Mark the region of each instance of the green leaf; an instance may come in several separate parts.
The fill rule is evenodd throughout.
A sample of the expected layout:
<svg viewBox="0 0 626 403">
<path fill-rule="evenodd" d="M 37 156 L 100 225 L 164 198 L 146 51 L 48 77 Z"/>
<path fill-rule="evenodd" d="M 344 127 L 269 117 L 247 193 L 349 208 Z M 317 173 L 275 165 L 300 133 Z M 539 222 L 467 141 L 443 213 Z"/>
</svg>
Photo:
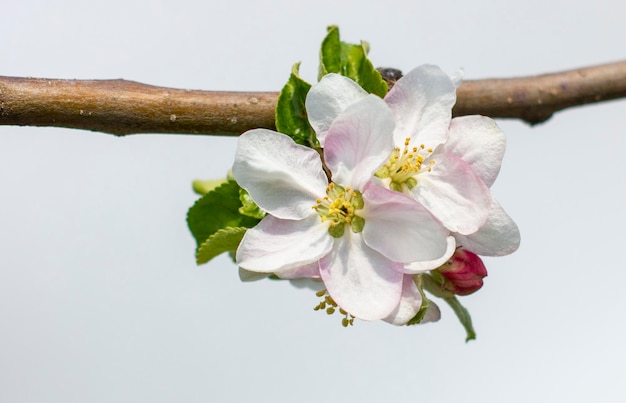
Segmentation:
<svg viewBox="0 0 626 403">
<path fill-rule="evenodd" d="M 305 100 L 311 85 L 298 76 L 299 67 L 300 63 L 296 63 L 292 68 L 292 72 L 288 81 L 282 89 L 277 100 L 276 111 L 276 127 L 278 131 L 287 135 L 293 139 L 296 143 L 314 148 L 319 146 L 315 133 L 309 122 L 305 107 Z"/>
<path fill-rule="evenodd" d="M 196 202 L 189 210 L 187 216 L 187 223 L 196 241 L 198 246 L 205 242 L 208 238 L 219 230 L 228 227 L 244 227 L 249 228 L 257 224 L 260 220 L 258 219 L 240 214 L 239 209 L 242 205 L 239 198 L 239 192 L 240 188 L 235 181 L 229 181 L 214 189 L 196 201 Z"/>
<path fill-rule="evenodd" d="M 197 264 L 202 264 L 206 263 L 218 255 L 224 252 L 234 252 L 237 248 L 247 229 L 246 227 L 227 227 L 217 231 L 199 246 L 196 253 L 196 260 Z"/>
<path fill-rule="evenodd" d="M 455 296 L 444 299 L 450 306 L 453 310 L 458 318 L 465 329 L 466 333 L 466 342 L 476 339 L 476 334 L 474 329 L 472 323 L 471 317 L 468 310 L 464 307 L 461 304 Z"/>
<path fill-rule="evenodd" d="M 374 67 L 372 63 L 367 57 L 369 50 L 369 44 L 363 41 L 359 44 L 351 44 L 340 41 L 339 29 L 336 25 L 328 27 L 327 35 L 322 43 L 320 53 L 320 64 L 318 76 L 318 80 L 328 73 L 336 73 L 347 77 L 358 83 L 363 89 L 369 93 L 384 97 L 388 91 L 388 87 L 381 75 Z"/>
<path fill-rule="evenodd" d="M 244 189 L 242 187 L 239 191 L 239 198 L 242 205 L 238 210 L 240 214 L 254 218 L 258 219 L 262 219 L 266 214 L 252 199 L 248 192 Z"/>
<path fill-rule="evenodd" d="M 341 44 L 339 32 L 339 28 L 336 26 L 329 26 L 327 29 L 327 34 L 322 42 L 320 52 L 320 62 L 318 76 L 318 81 L 322 79 L 322 77 L 330 73 L 336 73 L 341 74 Z"/>
<path fill-rule="evenodd" d="M 192 185 L 194 192 L 200 195 L 204 195 L 208 193 L 216 188 L 222 184 L 227 182 L 227 179 L 217 179 L 213 180 L 193 180 Z"/>
<path fill-rule="evenodd" d="M 421 295 L 422 299 L 422 303 L 418 312 L 412 319 L 407 322 L 407 325 L 412 325 L 419 324 L 423 319 L 429 306 L 430 306 L 430 301 L 427 297 L 422 288 L 421 281 L 421 276 L 416 276 L 416 279 L 415 279 L 417 287 Z"/>
</svg>

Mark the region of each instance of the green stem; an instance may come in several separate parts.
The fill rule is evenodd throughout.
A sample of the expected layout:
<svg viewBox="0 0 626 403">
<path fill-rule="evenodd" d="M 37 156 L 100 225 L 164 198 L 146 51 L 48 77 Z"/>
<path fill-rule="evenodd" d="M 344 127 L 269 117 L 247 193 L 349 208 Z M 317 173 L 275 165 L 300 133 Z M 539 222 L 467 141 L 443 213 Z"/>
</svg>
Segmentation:
<svg viewBox="0 0 626 403">
<path fill-rule="evenodd" d="M 471 316 L 466 308 L 462 306 L 456 296 L 452 293 L 441 288 L 441 283 L 438 282 L 437 279 L 430 274 L 422 274 L 421 276 L 423 288 L 435 296 L 443 299 L 451 307 L 466 331 L 466 342 L 476 339 L 476 334 L 472 324 Z"/>
</svg>

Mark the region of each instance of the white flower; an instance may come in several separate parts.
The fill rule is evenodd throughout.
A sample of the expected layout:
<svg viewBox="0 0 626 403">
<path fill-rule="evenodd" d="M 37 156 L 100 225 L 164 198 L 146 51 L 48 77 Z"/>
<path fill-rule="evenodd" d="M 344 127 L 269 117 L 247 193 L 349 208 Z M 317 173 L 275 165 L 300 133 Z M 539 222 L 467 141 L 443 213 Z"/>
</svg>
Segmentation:
<svg viewBox="0 0 626 403">
<path fill-rule="evenodd" d="M 409 195 L 422 204 L 453 233 L 460 244 L 481 255 L 481 249 L 489 255 L 501 255 L 513 252 L 519 243 L 519 232 L 515 224 L 493 198 L 489 189 L 498 174 L 505 148 L 505 137 L 492 119 L 481 116 L 468 116 L 451 119 L 451 111 L 456 99 L 455 86 L 451 79 L 436 66 L 424 65 L 411 71 L 397 82 L 384 99 L 393 113 L 396 125 L 393 135 L 395 147 L 386 162 L 376 173 L 380 183 L 389 188 Z M 318 134 L 318 138 L 323 145 L 333 119 L 353 103 L 367 96 L 366 92 L 353 81 L 334 73 L 324 77 L 316 87 L 312 88 L 307 99 L 307 108 L 310 122 Z M 412 266 L 415 271 L 432 269 L 437 266 L 418 263 Z"/>
<path fill-rule="evenodd" d="M 394 317 L 407 316 L 402 297 L 411 286 L 405 280 L 405 267 L 408 262 L 439 260 L 447 251 L 449 242 L 448 231 L 422 206 L 406 195 L 374 185 L 371 181 L 374 173 L 388 157 L 393 145 L 394 116 L 384 101 L 374 95 L 365 95 L 334 115 L 324 133 L 324 146 L 325 163 L 332 173 L 332 182 L 328 183 L 319 154 L 315 150 L 298 145 L 285 135 L 264 129 L 256 129 L 243 134 L 240 138 L 232 173 L 237 181 L 268 214 L 257 226 L 247 231 L 237 251 L 237 262 L 245 270 L 264 273 L 273 273 L 283 278 L 320 277 L 331 298 L 343 309 L 356 317 L 367 320 L 386 319 L 392 321 Z M 307 108 L 324 109 L 314 101 L 307 101 Z"/>
</svg>

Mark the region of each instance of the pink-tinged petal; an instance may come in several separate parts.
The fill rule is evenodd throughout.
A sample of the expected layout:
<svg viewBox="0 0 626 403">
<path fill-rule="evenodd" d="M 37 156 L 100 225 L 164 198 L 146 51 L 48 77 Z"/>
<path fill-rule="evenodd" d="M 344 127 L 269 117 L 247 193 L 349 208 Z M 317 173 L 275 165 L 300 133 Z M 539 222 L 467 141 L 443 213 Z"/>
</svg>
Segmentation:
<svg viewBox="0 0 626 403">
<path fill-rule="evenodd" d="M 423 144 L 427 147 L 434 148 L 445 141 L 447 137 L 447 133 L 451 118 L 451 111 L 456 99 L 456 88 L 451 79 L 440 69 L 436 66 L 428 65 L 423 65 L 414 69 L 401 78 L 385 96 L 385 100 L 392 110 L 396 119 L 396 127 L 394 133 L 394 140 L 396 144 L 403 144 L 406 137 L 410 137 L 418 144 Z"/>
<path fill-rule="evenodd" d="M 450 292 L 457 295 L 469 295 L 479 290 L 483 285 L 483 278 L 488 275 L 486 268 L 479 256 L 472 252 L 461 247 L 457 249 L 452 258 L 438 269 L 439 273 L 443 280 L 441 286 L 442 290 Z"/>
<path fill-rule="evenodd" d="M 264 210 L 277 217 L 287 219 L 301 219 L 310 215 L 316 199 L 324 196 L 328 181 L 323 171 L 319 154 L 313 149 L 299 145 L 286 135 L 264 129 L 255 129 L 247 132 L 240 136 L 233 167 L 233 175 L 241 187 L 247 190 L 255 202 Z"/>
<path fill-rule="evenodd" d="M 422 301 L 422 297 L 411 275 L 404 275 L 403 280 L 402 292 L 399 304 L 390 315 L 383 319 L 385 321 L 394 325 L 400 326 L 404 325 L 418 314 L 421 307 Z"/>
<path fill-rule="evenodd" d="M 331 124 L 337 116 L 353 103 L 367 96 L 367 92 L 352 80 L 338 74 L 331 73 L 323 77 L 320 82 L 312 87 L 307 95 L 305 106 L 310 124 L 313 128 L 322 147 L 324 147 L 326 134 Z"/>
<path fill-rule="evenodd" d="M 445 254 L 447 247 L 448 231 L 421 205 L 406 195 L 370 183 L 365 187 L 363 195 L 364 208 L 356 213 L 364 218 L 363 237 L 365 243 L 391 260 L 404 263 L 437 259 Z"/>
<path fill-rule="evenodd" d="M 361 189 L 372 176 L 375 171 L 388 158 L 393 147 L 393 143 L 391 135 L 394 125 L 393 117 L 390 110 L 382 99 L 374 95 L 370 95 L 353 104 L 337 117 L 329 129 L 324 148 L 325 160 L 333 175 L 332 180 L 343 186 L 349 186 L 355 189 Z"/>
<path fill-rule="evenodd" d="M 430 322 L 434 322 L 438 321 L 441 317 L 441 313 L 439 308 L 431 298 L 429 301 L 429 305 L 424 316 L 421 321 L 420 324 L 424 324 Z"/>
<path fill-rule="evenodd" d="M 477 232 L 467 235 L 455 234 L 458 244 L 471 251 L 479 255 L 488 256 L 502 256 L 510 254 L 516 251 L 520 244 L 520 233 L 516 224 L 497 202 L 494 199 L 486 222 Z"/>
<path fill-rule="evenodd" d="M 492 197 L 489 189 L 483 182 L 472 170 L 466 162 L 451 154 L 434 154 L 432 159 L 436 162 L 432 165 L 432 171 L 418 174 L 416 186 L 410 190 L 411 194 L 451 231 L 463 234 L 469 234 L 477 231 L 486 221 L 492 201 Z"/>
<path fill-rule="evenodd" d="M 302 220 L 284 220 L 268 215 L 256 226 L 247 230 L 236 253 L 236 260 L 238 265 L 246 270 L 267 273 L 273 273 L 278 272 L 285 276 L 292 269 L 295 273 L 303 266 L 317 261 L 331 250 L 333 243 L 333 238 L 328 233 L 328 224 L 321 223 L 319 216 L 314 214 Z"/>
<path fill-rule="evenodd" d="M 439 267 L 448 261 L 456 251 L 456 242 L 454 237 L 450 236 L 447 239 L 447 247 L 446 251 L 443 256 L 437 259 L 426 261 L 414 262 L 409 264 L 404 267 L 404 272 L 408 274 L 417 274 L 426 272 L 435 269 Z"/>
<path fill-rule="evenodd" d="M 320 273 L 329 294 L 339 306 L 356 317 L 365 320 L 377 320 L 387 317 L 397 306 L 399 302 L 402 288 L 402 280 L 401 265 L 389 260 L 365 244 L 360 234 L 347 230 L 343 237 L 335 239 L 335 244 L 331 252 L 320 260 Z"/>
<path fill-rule="evenodd" d="M 475 115 L 476 116 L 465 116 L 452 119 L 449 130 L 448 140 L 437 152 L 446 153 L 455 155 L 467 162 L 475 173 L 480 177 L 487 186 L 491 187 L 499 172 L 506 147 L 506 140 L 505 136 L 493 119 L 487 117 Z"/>
<path fill-rule="evenodd" d="M 312 278 L 320 278 L 319 267 L 319 263 L 316 259 L 316 261 L 298 267 L 286 269 L 281 269 L 274 271 L 273 275 L 274 274 L 282 279 L 289 279 Z"/>
</svg>

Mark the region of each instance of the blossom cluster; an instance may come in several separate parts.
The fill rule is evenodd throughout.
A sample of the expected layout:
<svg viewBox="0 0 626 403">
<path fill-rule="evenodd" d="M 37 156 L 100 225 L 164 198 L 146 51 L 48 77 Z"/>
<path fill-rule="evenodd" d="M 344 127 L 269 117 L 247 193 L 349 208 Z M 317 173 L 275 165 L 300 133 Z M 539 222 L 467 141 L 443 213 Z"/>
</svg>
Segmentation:
<svg viewBox="0 0 626 403">
<path fill-rule="evenodd" d="M 421 279 L 428 275 L 428 284 L 435 282 L 439 296 L 467 295 L 479 289 L 487 272 L 479 256 L 503 256 L 518 249 L 520 238 L 518 228 L 489 191 L 499 172 L 505 149 L 505 137 L 493 120 L 483 116 L 452 117 L 451 111 L 456 99 L 455 82 L 435 65 L 421 65 L 402 77 L 383 98 L 368 93 L 355 82 L 338 74 L 328 74 L 310 89 L 306 98 L 306 114 L 321 147 L 316 149 L 297 144 L 288 135 L 265 129 L 250 130 L 240 137 L 232 172 L 237 182 L 267 215 L 255 226 L 246 231 L 236 253 L 237 264 L 246 271 L 270 274 L 286 279 L 311 278 L 323 283 L 322 304 L 332 313 L 336 308 L 345 315 L 344 325 L 356 318 L 367 320 L 383 320 L 396 325 L 437 320 L 440 310 L 428 300 L 423 290 L 431 291 Z"/>
</svg>

